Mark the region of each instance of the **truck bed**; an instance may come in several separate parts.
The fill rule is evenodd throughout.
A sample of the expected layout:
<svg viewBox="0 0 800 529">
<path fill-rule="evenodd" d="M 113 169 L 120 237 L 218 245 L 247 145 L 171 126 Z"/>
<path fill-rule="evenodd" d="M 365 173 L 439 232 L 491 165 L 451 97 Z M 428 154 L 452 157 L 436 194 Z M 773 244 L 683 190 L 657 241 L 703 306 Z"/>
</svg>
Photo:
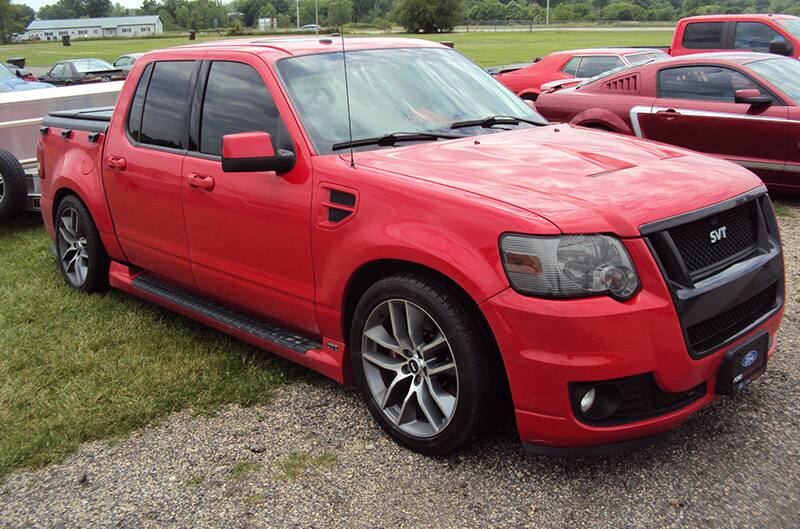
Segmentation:
<svg viewBox="0 0 800 529">
<path fill-rule="evenodd" d="M 105 133 L 112 116 L 114 107 L 98 107 L 94 108 L 68 110 L 51 112 L 43 119 L 42 124 L 45 127 L 54 127 L 63 129 L 78 130 L 96 133 Z"/>
</svg>

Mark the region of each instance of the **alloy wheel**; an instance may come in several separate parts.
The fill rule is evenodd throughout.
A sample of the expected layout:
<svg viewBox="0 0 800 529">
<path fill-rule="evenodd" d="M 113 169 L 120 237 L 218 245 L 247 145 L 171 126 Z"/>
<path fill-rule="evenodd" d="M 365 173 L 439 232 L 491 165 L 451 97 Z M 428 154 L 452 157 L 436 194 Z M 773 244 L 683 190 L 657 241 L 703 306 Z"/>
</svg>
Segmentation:
<svg viewBox="0 0 800 529">
<path fill-rule="evenodd" d="M 434 437 L 444 430 L 454 416 L 458 402 L 458 371 L 452 349 L 440 326 L 426 311 L 412 302 L 402 299 L 392 299 L 380 303 L 371 313 L 367 319 L 362 338 L 361 358 L 365 376 L 373 400 L 394 425 L 407 435 L 422 439 Z"/>
<path fill-rule="evenodd" d="M 68 206 L 61 213 L 58 226 L 58 252 L 65 275 L 70 283 L 76 287 L 80 287 L 85 282 L 89 268 L 89 262 L 88 245 L 85 232 L 77 210 Z"/>
</svg>

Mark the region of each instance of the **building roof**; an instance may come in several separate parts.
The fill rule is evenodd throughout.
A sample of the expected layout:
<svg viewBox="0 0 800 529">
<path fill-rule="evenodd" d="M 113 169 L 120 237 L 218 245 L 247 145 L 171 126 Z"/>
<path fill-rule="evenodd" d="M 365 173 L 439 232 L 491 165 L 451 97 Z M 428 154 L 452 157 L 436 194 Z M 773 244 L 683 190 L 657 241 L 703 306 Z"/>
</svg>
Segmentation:
<svg viewBox="0 0 800 529">
<path fill-rule="evenodd" d="M 27 26 L 26 30 L 45 30 L 69 28 L 83 28 L 100 27 L 104 29 L 109 28 L 114 28 L 124 25 L 141 25 L 156 24 L 161 18 L 157 15 L 152 15 L 148 16 L 109 17 L 95 18 L 65 19 L 39 20 L 34 20 Z"/>
</svg>

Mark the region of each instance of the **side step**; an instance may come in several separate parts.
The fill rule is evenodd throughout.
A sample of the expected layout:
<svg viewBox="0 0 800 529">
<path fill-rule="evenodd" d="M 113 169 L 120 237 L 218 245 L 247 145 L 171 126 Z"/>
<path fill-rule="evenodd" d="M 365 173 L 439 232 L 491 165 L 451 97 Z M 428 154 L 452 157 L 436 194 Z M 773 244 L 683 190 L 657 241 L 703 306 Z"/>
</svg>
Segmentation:
<svg viewBox="0 0 800 529">
<path fill-rule="evenodd" d="M 241 332 L 304 355 L 310 351 L 322 349 L 322 342 L 298 334 L 290 330 L 255 319 L 237 311 L 208 300 L 170 285 L 144 273 L 135 277 L 131 282 L 133 288 L 165 300 L 174 305 L 179 306 L 187 310 L 218 322 Z"/>
</svg>

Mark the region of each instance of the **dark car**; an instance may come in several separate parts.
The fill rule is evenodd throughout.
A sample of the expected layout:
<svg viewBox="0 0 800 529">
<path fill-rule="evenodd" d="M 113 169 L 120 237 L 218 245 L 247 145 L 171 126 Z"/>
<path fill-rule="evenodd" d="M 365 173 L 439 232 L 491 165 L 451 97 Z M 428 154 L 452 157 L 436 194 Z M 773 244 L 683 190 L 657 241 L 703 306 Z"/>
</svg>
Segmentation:
<svg viewBox="0 0 800 529">
<path fill-rule="evenodd" d="M 57 62 L 46 74 L 40 76 L 40 80 L 49 83 L 60 86 L 69 86 L 69 85 L 120 80 L 125 79 L 125 73 L 120 69 L 116 68 L 105 61 L 98 59 L 86 58 L 88 59 L 74 59 Z"/>
</svg>

